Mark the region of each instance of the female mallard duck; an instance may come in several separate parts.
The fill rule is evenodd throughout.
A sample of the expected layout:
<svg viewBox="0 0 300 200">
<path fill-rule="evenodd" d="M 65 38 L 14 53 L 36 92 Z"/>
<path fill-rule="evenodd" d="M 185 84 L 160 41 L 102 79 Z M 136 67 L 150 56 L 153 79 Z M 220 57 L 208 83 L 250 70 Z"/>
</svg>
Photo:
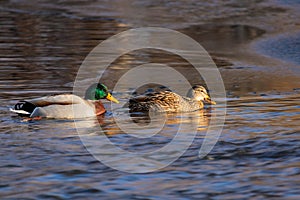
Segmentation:
<svg viewBox="0 0 300 200">
<path fill-rule="evenodd" d="M 165 91 L 145 94 L 146 95 L 136 97 L 129 100 L 129 104 L 128 106 L 131 112 L 147 112 L 151 109 L 154 109 L 154 111 L 177 112 L 190 112 L 198 110 L 203 108 L 205 103 L 215 105 L 213 104 L 217 104 L 213 101 L 212 101 L 206 90 L 203 86 L 195 85 L 188 92 L 186 97 L 181 96 L 173 92 L 169 91 Z"/>
<path fill-rule="evenodd" d="M 106 112 L 104 107 L 100 100 L 106 98 L 106 99 L 116 103 L 120 102 L 112 96 L 108 91 L 107 87 L 103 84 L 98 84 L 96 83 L 89 87 L 86 92 L 84 99 L 80 97 L 73 94 L 64 94 L 49 96 L 28 100 L 18 102 L 14 107 L 9 110 L 16 113 L 21 116 L 32 118 L 39 118 L 43 117 L 50 118 L 78 118 L 91 117 L 96 115 L 100 115 Z"/>
</svg>

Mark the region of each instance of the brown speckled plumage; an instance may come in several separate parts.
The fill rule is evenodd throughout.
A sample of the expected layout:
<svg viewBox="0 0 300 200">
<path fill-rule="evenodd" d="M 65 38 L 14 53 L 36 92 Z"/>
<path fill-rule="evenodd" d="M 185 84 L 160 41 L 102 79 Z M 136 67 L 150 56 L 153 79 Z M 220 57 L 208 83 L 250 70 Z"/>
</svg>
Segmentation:
<svg viewBox="0 0 300 200">
<path fill-rule="evenodd" d="M 206 89 L 202 86 L 194 86 L 188 93 L 188 97 L 184 97 L 177 94 L 173 92 L 167 91 L 151 93 L 148 93 L 144 95 L 133 98 L 129 100 L 129 108 L 131 112 L 146 112 L 152 109 L 158 112 L 162 111 L 169 112 L 190 112 L 204 108 L 204 102 L 212 104 L 215 104 L 215 102 L 211 101 L 207 93 Z"/>
</svg>

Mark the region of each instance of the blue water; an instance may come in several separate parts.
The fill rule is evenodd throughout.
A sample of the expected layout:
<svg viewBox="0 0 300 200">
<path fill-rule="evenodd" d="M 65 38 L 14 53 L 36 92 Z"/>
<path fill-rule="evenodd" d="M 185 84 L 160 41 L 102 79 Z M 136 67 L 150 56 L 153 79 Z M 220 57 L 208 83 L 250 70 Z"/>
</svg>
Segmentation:
<svg viewBox="0 0 300 200">
<path fill-rule="evenodd" d="M 205 3 L 198 1 L 122 1 L 85 2 L 81 1 L 44 1 L 36 3 L 21 1 L 3 1 L 0 5 L 0 136 L 0 199 L 300 199 L 300 169 L 300 129 L 299 125 L 300 115 L 299 99 L 300 95 L 300 73 L 288 73 L 299 65 L 299 35 L 286 35 L 268 38 L 269 29 L 264 30 L 264 25 L 272 26 L 283 26 L 278 19 L 283 15 L 289 15 L 291 11 L 266 1 L 209 1 Z M 199 159 L 199 151 L 211 119 L 210 109 L 198 113 L 197 133 L 191 145 L 179 159 L 166 167 L 150 173 L 135 174 L 118 171 L 105 165 L 90 154 L 80 140 L 73 120 L 53 120 L 26 121 L 9 112 L 8 108 L 20 100 L 54 94 L 72 92 L 77 71 L 88 53 L 103 40 L 124 30 L 143 25 L 176 28 L 198 41 L 203 41 L 218 64 L 227 91 L 227 115 L 221 136 L 211 152 L 204 158 Z M 93 132 L 89 137 L 104 135 L 117 146 L 126 150 L 138 153 L 158 149 L 172 141 L 180 123 L 180 117 L 176 115 L 169 115 L 163 130 L 153 138 L 142 139 L 136 138 L 121 131 L 115 122 L 109 104 L 103 103 L 109 111 L 105 116 L 97 121 L 82 121 L 97 127 L 102 126 L 103 132 Z M 125 72 L 132 67 L 149 62 L 163 63 L 176 66 L 179 72 L 187 74 L 192 82 L 194 73 L 188 71 L 187 64 L 176 56 L 159 52 L 139 51 L 120 57 L 111 67 L 103 81 L 110 87 Z M 265 40 L 258 44 L 257 53 L 271 59 L 293 62 L 293 65 L 286 65 L 283 71 L 275 66 L 271 66 L 252 54 L 247 54 L 248 43 L 264 35 Z M 119 166 L 132 166 L 134 162 L 125 156 Z M 113 91 L 120 100 L 126 100 L 126 95 L 120 91 Z M 133 118 L 140 125 L 145 124 L 145 118 Z M 124 118 L 122 123 L 126 125 L 132 119 Z M 194 118 L 185 116 L 186 123 Z M 298 19 L 291 19 L 295 25 Z M 251 59 L 251 63 L 244 62 Z"/>
<path fill-rule="evenodd" d="M 298 34 L 287 34 L 276 37 L 259 42 L 256 46 L 258 49 L 258 51 L 262 53 L 272 57 L 279 58 L 279 59 L 294 63 L 299 65 L 300 63 L 300 33 L 296 33 Z"/>
</svg>

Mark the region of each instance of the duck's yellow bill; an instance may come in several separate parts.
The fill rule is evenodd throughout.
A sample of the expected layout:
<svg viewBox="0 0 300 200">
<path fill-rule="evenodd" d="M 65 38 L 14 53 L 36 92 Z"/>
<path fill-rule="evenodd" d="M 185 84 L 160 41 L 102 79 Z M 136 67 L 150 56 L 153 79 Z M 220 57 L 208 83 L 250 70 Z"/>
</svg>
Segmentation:
<svg viewBox="0 0 300 200">
<path fill-rule="evenodd" d="M 216 102 L 210 99 L 212 98 L 209 97 L 205 99 L 206 103 L 210 104 L 211 105 L 216 105 Z"/>
<path fill-rule="evenodd" d="M 119 103 L 119 101 L 115 98 L 114 98 L 109 92 L 106 98 L 106 99 L 115 103 Z"/>
<path fill-rule="evenodd" d="M 216 102 L 211 100 L 210 103 L 212 105 L 216 105 Z"/>
</svg>

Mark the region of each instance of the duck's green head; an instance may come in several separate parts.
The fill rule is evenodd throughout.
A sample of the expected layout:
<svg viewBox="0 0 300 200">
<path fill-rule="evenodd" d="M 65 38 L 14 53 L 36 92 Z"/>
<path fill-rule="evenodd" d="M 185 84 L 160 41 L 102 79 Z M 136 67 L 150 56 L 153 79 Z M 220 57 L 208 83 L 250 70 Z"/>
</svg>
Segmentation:
<svg viewBox="0 0 300 200">
<path fill-rule="evenodd" d="M 91 85 L 87 90 L 85 94 L 85 99 L 94 100 L 105 99 L 105 98 L 110 101 L 117 103 L 119 103 L 119 101 L 111 95 L 107 88 L 104 84 L 98 83 L 94 83 L 96 84 Z"/>
</svg>

